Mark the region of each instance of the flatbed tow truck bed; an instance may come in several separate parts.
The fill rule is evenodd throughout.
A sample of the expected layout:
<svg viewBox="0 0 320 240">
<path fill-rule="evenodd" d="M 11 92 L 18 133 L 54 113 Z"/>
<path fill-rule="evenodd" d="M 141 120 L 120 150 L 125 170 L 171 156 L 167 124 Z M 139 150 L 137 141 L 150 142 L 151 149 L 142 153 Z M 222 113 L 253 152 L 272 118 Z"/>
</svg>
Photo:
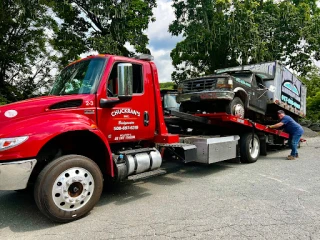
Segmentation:
<svg viewBox="0 0 320 240">
<path fill-rule="evenodd" d="M 227 126 L 235 123 L 240 127 L 254 128 L 256 131 L 260 131 L 269 134 L 276 135 L 283 138 L 287 139 L 289 138 L 289 134 L 284 132 L 280 130 L 272 129 L 269 128 L 265 125 L 258 123 L 252 121 L 248 119 L 244 119 L 225 113 L 215 113 L 211 114 L 196 114 L 196 116 L 203 117 L 207 118 L 211 125 L 212 124 L 223 126 Z"/>
<path fill-rule="evenodd" d="M 242 130 L 254 129 L 254 131 L 261 132 L 267 134 L 274 135 L 280 137 L 284 139 L 289 139 L 289 134 L 280 130 L 272 129 L 269 128 L 265 125 L 258 123 L 254 122 L 249 119 L 245 119 L 232 115 L 223 112 L 219 113 L 212 113 L 192 114 L 184 113 L 176 111 L 170 111 L 170 116 L 166 118 L 166 122 L 178 124 L 181 121 L 196 122 L 201 124 L 227 128 L 233 129 Z M 305 142 L 305 139 L 301 139 L 300 142 Z"/>
<path fill-rule="evenodd" d="M 237 147 L 238 151 L 237 155 L 241 160 L 243 162 L 249 163 L 254 162 L 258 159 L 259 155 L 267 155 L 267 146 L 273 145 L 278 146 L 285 146 L 286 142 L 289 138 L 289 134 L 279 130 L 269 128 L 265 125 L 254 122 L 249 119 L 243 119 L 236 116 L 225 113 L 204 113 L 190 114 L 172 110 L 166 113 L 165 121 L 170 132 L 171 129 L 180 134 L 181 143 L 193 144 L 197 143 L 197 149 L 201 148 L 201 145 L 210 146 L 210 140 L 212 146 L 215 145 L 216 150 L 208 151 L 205 157 L 210 158 L 212 154 L 226 153 L 227 142 L 238 141 Z M 225 145 L 219 149 L 219 145 L 220 145 Z M 306 140 L 302 139 L 299 141 L 303 142 Z M 228 158 L 226 157 L 220 159 L 219 160 Z M 235 139 L 229 139 L 230 137 Z M 207 142 L 205 144 L 201 142 Z"/>
</svg>

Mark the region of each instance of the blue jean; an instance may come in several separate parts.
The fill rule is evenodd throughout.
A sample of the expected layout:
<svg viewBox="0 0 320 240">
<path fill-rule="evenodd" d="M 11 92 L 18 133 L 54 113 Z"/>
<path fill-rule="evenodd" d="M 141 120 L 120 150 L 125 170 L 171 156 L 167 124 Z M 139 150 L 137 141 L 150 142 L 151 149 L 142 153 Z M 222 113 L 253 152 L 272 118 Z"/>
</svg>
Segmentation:
<svg viewBox="0 0 320 240">
<path fill-rule="evenodd" d="M 297 148 L 302 134 L 293 134 L 295 135 L 290 135 L 288 142 L 288 144 L 291 149 L 291 153 L 290 155 L 294 157 L 297 157 L 298 156 L 298 152 Z"/>
</svg>

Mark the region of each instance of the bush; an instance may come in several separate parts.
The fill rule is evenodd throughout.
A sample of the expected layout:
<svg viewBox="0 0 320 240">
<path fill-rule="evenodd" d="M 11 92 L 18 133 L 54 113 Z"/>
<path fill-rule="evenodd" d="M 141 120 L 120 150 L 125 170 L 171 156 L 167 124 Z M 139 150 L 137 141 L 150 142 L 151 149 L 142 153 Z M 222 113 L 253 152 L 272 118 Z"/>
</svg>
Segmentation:
<svg viewBox="0 0 320 240">
<path fill-rule="evenodd" d="M 310 97 L 307 98 L 307 114 L 308 118 L 314 121 L 318 121 L 320 118 L 320 92 L 317 92 L 314 96 Z"/>
<path fill-rule="evenodd" d="M 165 89 L 174 90 L 172 89 L 177 89 L 177 85 L 173 82 L 166 82 L 164 83 L 160 83 L 160 88 L 161 90 Z"/>
<path fill-rule="evenodd" d="M 302 78 L 302 81 L 306 84 L 307 88 L 307 119 L 309 119 L 313 121 L 316 121 L 320 119 L 320 72 L 319 68 L 314 67 L 306 77 Z"/>
<path fill-rule="evenodd" d="M 8 103 L 6 99 L 0 95 L 0 106 L 3 105 L 7 104 Z"/>
</svg>

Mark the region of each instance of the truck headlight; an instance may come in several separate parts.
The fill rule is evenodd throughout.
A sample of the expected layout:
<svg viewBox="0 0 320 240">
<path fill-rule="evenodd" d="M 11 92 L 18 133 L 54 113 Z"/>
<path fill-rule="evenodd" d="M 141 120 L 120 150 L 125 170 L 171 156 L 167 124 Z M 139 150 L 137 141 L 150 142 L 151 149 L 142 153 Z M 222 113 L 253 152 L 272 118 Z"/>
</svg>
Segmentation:
<svg viewBox="0 0 320 240">
<path fill-rule="evenodd" d="M 233 87 L 233 83 L 232 79 L 224 78 L 217 78 L 216 87 L 217 88 L 231 88 Z"/>
<path fill-rule="evenodd" d="M 21 144 L 27 140 L 28 138 L 28 136 L 23 136 L 21 137 L 7 138 L 3 138 L 1 139 L 0 137 L 0 151 L 7 150 L 7 149 L 15 147 Z"/>
<path fill-rule="evenodd" d="M 182 93 L 183 91 L 184 85 L 185 84 L 181 83 L 179 85 L 178 83 L 178 88 L 177 89 L 178 93 Z"/>
</svg>

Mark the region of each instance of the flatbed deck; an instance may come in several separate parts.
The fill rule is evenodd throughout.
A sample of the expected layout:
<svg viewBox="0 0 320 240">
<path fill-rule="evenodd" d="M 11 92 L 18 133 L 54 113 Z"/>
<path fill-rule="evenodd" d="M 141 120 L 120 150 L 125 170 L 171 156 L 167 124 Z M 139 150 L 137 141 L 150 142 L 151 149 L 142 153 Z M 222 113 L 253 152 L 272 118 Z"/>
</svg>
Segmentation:
<svg viewBox="0 0 320 240">
<path fill-rule="evenodd" d="M 289 138 L 289 134 L 284 132 L 280 130 L 272 129 L 269 128 L 265 125 L 258 123 L 252 121 L 248 119 L 244 119 L 225 113 L 211 113 L 207 114 L 196 114 L 196 116 L 203 117 L 207 118 L 210 122 L 210 124 L 220 124 L 235 123 L 241 126 L 252 127 L 259 131 L 274 135 L 287 139 Z"/>
<path fill-rule="evenodd" d="M 170 121 L 174 122 L 175 117 L 177 123 L 179 118 L 183 121 L 187 121 L 204 125 L 213 125 L 233 129 L 237 132 L 237 130 L 247 131 L 254 130 L 252 131 L 268 134 L 277 136 L 284 139 L 289 139 L 289 134 L 284 132 L 280 130 L 272 129 L 269 128 L 265 125 L 258 123 L 254 122 L 249 119 L 243 119 L 239 117 L 222 112 L 223 113 L 209 113 L 193 114 L 183 113 L 175 111 L 170 111 L 170 115 L 167 119 L 170 123 Z M 299 141 L 303 142 L 306 140 L 302 139 Z"/>
</svg>

